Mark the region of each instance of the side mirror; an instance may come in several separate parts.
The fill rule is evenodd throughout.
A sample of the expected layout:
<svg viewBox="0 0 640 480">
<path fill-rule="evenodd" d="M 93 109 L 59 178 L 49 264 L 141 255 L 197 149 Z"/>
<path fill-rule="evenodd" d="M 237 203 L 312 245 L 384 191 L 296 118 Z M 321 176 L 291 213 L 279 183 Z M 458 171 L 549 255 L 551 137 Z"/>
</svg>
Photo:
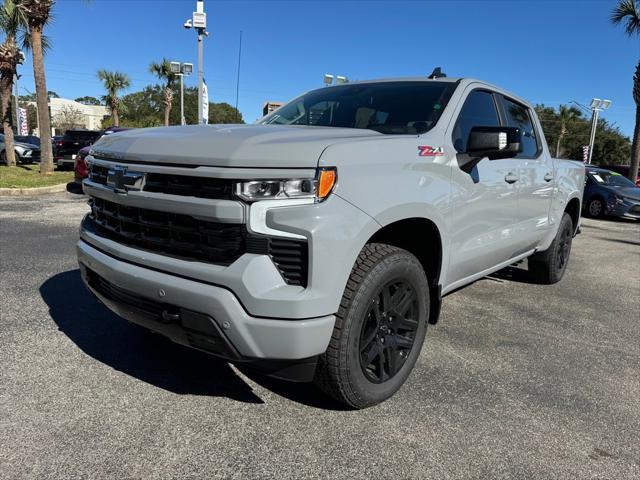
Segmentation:
<svg viewBox="0 0 640 480">
<path fill-rule="evenodd" d="M 515 157 L 518 154 L 522 152 L 521 131 L 519 128 L 511 127 L 473 127 L 470 132 L 467 148 L 467 151 L 458 154 L 458 160 L 460 168 L 468 173 L 481 159 L 486 157 L 490 160 L 495 160 Z"/>
</svg>

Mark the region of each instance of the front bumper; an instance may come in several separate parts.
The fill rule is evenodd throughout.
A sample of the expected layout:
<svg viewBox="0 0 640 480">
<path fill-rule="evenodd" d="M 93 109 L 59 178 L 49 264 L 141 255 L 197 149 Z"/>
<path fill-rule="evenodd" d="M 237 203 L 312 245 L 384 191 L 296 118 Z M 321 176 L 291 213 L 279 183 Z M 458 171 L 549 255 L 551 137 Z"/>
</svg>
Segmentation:
<svg viewBox="0 0 640 480">
<path fill-rule="evenodd" d="M 156 271 L 116 259 L 94 248 L 81 239 L 76 247 L 83 279 L 91 291 L 113 310 L 124 318 L 166 335 L 178 343 L 205 350 L 231 360 L 246 361 L 261 359 L 286 360 L 302 360 L 321 354 L 326 350 L 336 318 L 332 315 L 312 319 L 292 320 L 256 317 L 248 314 L 233 293 L 225 288 L 195 281 Z M 209 350 L 188 340 L 186 329 L 190 327 L 179 322 L 164 323 L 158 319 L 150 320 L 143 318 L 135 305 L 120 298 L 110 298 L 91 281 L 91 275 L 97 275 L 126 294 L 161 307 L 167 311 L 166 318 L 177 320 L 182 310 L 187 311 L 192 318 L 194 314 L 200 318 L 210 318 L 210 332 L 216 332 L 225 346 L 221 351 Z"/>
<path fill-rule="evenodd" d="M 628 218 L 633 219 L 640 219 L 640 202 L 632 201 L 625 199 L 622 203 L 613 201 L 607 205 L 607 214 L 612 216 Z"/>
</svg>

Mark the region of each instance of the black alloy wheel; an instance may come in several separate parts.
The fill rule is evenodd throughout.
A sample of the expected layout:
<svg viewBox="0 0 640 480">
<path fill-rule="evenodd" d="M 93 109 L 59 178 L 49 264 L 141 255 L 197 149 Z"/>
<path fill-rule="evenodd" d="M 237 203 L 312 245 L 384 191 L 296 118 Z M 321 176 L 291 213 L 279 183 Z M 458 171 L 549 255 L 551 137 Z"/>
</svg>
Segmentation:
<svg viewBox="0 0 640 480">
<path fill-rule="evenodd" d="M 395 376 L 404 364 L 414 344 L 417 329 L 419 324 L 418 315 L 418 297 L 416 291 L 404 280 L 395 280 L 384 285 L 373 300 L 363 323 L 360 339 L 360 363 L 364 374 L 372 383 L 382 383 Z"/>
</svg>

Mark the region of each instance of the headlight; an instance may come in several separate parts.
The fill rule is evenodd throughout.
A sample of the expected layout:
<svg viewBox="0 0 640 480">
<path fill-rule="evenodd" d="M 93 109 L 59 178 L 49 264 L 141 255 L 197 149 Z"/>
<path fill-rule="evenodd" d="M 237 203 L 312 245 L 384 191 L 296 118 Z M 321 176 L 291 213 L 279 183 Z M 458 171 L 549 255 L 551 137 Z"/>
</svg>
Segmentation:
<svg viewBox="0 0 640 480">
<path fill-rule="evenodd" d="M 319 170 L 315 179 L 262 180 L 256 181 L 240 182 L 235 185 L 235 191 L 236 195 L 246 201 L 251 202 L 263 200 L 295 198 L 314 198 L 316 202 L 322 201 L 328 197 L 336 183 L 337 175 L 335 168 L 324 168 Z"/>
<path fill-rule="evenodd" d="M 617 204 L 623 204 L 625 199 L 623 199 L 625 198 L 614 194 L 613 196 Z"/>
<path fill-rule="evenodd" d="M 24 151 L 23 149 L 22 156 L 30 156 L 32 152 L 32 151 L 28 149 L 25 149 Z"/>
</svg>

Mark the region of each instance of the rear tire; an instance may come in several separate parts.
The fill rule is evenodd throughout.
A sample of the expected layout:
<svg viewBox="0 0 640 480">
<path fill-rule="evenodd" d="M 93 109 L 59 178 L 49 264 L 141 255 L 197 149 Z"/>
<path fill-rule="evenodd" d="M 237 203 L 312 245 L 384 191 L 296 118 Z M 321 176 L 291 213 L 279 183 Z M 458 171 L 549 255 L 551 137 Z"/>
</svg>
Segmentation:
<svg viewBox="0 0 640 480">
<path fill-rule="evenodd" d="M 528 258 L 528 270 L 531 277 L 536 283 L 547 284 L 551 284 L 559 282 L 563 276 L 569 261 L 570 254 L 574 230 L 573 222 L 569 214 L 565 212 L 562 217 L 556 236 L 551 245 L 546 251 L 537 253 Z"/>
<path fill-rule="evenodd" d="M 315 382 L 320 389 L 340 402 L 354 408 L 364 408 L 382 402 L 397 392 L 409 376 L 419 355 L 426 331 L 429 308 L 429 284 L 422 266 L 416 257 L 407 251 L 387 244 L 372 243 L 364 247 L 354 265 L 340 304 L 332 337 L 326 352 L 320 357 L 316 371 Z"/>
</svg>

